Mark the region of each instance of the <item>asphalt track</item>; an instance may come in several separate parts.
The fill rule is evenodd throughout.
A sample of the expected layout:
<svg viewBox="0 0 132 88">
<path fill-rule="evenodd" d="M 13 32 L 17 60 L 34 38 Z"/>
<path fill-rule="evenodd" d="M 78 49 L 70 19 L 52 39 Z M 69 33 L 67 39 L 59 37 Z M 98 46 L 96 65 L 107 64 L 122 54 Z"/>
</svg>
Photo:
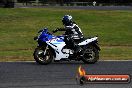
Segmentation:
<svg viewBox="0 0 132 88">
<path fill-rule="evenodd" d="M 69 9 L 74 9 L 87 10 L 132 10 L 132 6 L 61 6 L 63 7 L 57 6 L 59 7 L 56 6 L 55 8 Z M 49 8 L 48 6 L 47 8 Z"/>
<path fill-rule="evenodd" d="M 131 82 L 128 84 L 86 84 L 82 86 L 81 86 L 77 84 L 75 79 L 78 67 L 81 65 L 86 71 L 87 74 L 128 74 L 132 75 L 132 61 L 99 61 L 98 63 L 94 64 L 84 64 L 81 62 L 68 62 L 54 63 L 47 65 L 39 65 L 34 62 L 0 62 L 0 88 L 132 88 L 132 82 Z"/>
<path fill-rule="evenodd" d="M 15 8 L 54 8 L 65 9 L 69 10 L 74 9 L 87 10 L 132 10 L 132 6 L 15 6 Z"/>
</svg>

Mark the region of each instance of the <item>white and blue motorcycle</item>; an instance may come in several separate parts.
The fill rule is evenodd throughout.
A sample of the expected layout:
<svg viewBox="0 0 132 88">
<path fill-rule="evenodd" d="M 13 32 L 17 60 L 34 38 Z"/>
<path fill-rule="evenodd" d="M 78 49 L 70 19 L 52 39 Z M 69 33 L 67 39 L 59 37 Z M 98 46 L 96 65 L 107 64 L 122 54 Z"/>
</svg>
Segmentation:
<svg viewBox="0 0 132 88">
<path fill-rule="evenodd" d="M 38 33 L 40 33 L 39 36 L 35 37 L 34 40 L 37 40 L 38 44 L 37 48 L 35 50 L 33 56 L 34 54 L 34 58 L 37 63 L 46 65 L 47 64 L 51 63 L 53 61 L 69 61 L 73 60 L 78 61 L 82 60 L 85 63 L 94 63 L 98 61 L 99 57 L 99 53 L 100 49 L 98 45 L 98 40 L 97 42 L 98 37 L 96 37 L 85 39 L 84 40 L 79 42 L 78 44 L 83 50 L 83 55 L 79 55 L 78 53 L 78 55 L 74 53 L 74 50 L 66 48 L 68 47 L 65 46 L 67 46 L 63 40 L 64 40 L 64 35 L 60 36 L 54 36 L 53 34 L 49 33 L 47 28 L 43 28 L 45 29 L 39 31 Z"/>
</svg>

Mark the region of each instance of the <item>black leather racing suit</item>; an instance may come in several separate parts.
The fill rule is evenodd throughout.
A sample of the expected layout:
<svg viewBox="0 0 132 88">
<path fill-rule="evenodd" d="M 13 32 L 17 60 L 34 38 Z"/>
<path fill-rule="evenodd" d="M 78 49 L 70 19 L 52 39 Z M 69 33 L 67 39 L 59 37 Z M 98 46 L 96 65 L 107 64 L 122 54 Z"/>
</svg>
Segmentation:
<svg viewBox="0 0 132 88">
<path fill-rule="evenodd" d="M 77 41 L 81 41 L 79 40 L 83 39 L 83 35 L 80 28 L 79 28 L 77 24 L 73 22 L 70 26 L 65 26 L 65 28 L 59 28 L 58 31 L 65 31 L 65 34 L 63 34 L 67 36 L 64 37 L 64 42 L 65 42 L 68 48 L 72 49 L 76 52 L 78 52 L 78 51 L 80 47 L 74 42 Z"/>
</svg>

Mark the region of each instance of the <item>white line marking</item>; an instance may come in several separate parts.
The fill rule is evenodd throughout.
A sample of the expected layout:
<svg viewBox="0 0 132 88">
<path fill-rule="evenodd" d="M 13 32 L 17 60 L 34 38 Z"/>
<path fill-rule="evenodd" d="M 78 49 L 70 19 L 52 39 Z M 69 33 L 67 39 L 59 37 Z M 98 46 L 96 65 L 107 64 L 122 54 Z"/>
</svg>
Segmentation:
<svg viewBox="0 0 132 88">
<path fill-rule="evenodd" d="M 132 60 L 98 60 L 101 61 L 132 61 Z"/>
<path fill-rule="evenodd" d="M 17 63 L 24 62 L 36 62 L 34 61 L 3 61 L 6 62 L 19 62 Z"/>
</svg>

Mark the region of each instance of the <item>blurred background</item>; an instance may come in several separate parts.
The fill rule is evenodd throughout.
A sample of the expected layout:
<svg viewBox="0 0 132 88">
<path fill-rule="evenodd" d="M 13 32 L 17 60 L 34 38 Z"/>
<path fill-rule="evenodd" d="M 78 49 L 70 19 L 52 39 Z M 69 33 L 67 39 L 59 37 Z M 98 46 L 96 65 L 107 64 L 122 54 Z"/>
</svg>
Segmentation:
<svg viewBox="0 0 132 88">
<path fill-rule="evenodd" d="M 15 7 L 15 6 L 19 7 L 17 6 L 132 6 L 132 0 L 0 0 L 0 7 L 11 8 Z"/>
</svg>

